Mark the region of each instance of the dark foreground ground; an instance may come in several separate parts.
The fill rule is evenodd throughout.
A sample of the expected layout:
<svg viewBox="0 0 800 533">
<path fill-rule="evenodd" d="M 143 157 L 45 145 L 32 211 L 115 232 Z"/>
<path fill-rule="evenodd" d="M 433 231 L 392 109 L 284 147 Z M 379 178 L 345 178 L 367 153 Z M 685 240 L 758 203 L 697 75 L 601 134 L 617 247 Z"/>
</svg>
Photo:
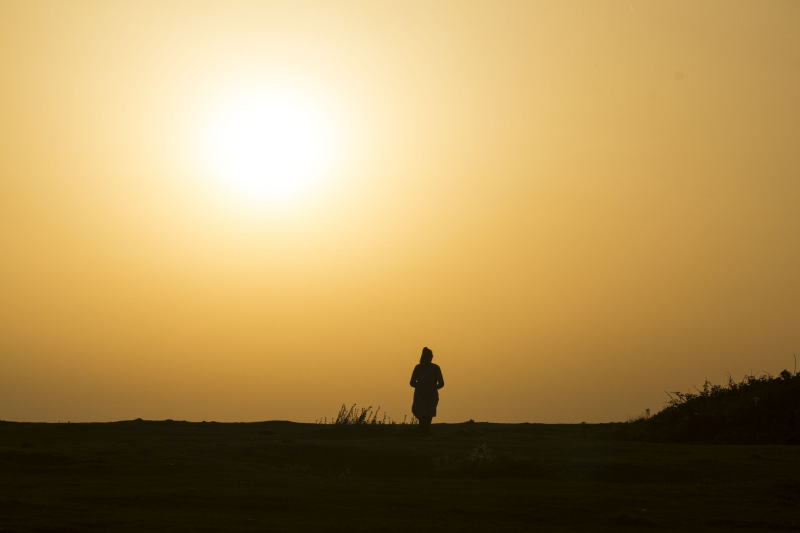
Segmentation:
<svg viewBox="0 0 800 533">
<path fill-rule="evenodd" d="M 418 439 L 407 427 L 357 428 L 337 432 L 329 426 L 275 422 L 239 424 L 134 421 L 102 424 L 29 424 L 0 422 L 0 532 L 130 531 L 476 531 L 800 531 L 800 447 L 687 445 L 616 442 L 602 437 L 607 427 L 587 425 L 434 424 L 434 437 Z"/>
</svg>

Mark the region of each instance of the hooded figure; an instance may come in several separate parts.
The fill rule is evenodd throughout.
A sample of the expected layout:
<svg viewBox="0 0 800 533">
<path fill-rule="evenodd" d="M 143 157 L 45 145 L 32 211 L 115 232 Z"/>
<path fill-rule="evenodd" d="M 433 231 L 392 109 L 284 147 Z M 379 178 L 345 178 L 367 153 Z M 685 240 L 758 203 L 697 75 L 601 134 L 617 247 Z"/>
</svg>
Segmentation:
<svg viewBox="0 0 800 533">
<path fill-rule="evenodd" d="M 411 377 L 410 384 L 415 389 L 412 407 L 412 412 L 419 421 L 420 434 L 429 435 L 432 418 L 436 416 L 439 398 L 438 390 L 444 386 L 442 374 L 440 367 L 432 362 L 433 355 L 431 349 L 424 347 L 422 353 L 419 364 L 415 366 Z"/>
</svg>

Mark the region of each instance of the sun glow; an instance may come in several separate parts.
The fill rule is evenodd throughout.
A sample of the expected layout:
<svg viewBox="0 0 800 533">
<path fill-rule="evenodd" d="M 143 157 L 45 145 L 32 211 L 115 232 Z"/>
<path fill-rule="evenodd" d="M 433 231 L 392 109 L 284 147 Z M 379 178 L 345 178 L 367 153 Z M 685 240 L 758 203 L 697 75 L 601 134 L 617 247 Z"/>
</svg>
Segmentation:
<svg viewBox="0 0 800 533">
<path fill-rule="evenodd" d="M 275 92 L 240 94 L 229 100 L 211 121 L 205 140 L 205 150 L 215 178 L 224 191 L 240 200 L 260 203 L 264 201 L 285 202 L 306 196 L 315 187 L 330 164 L 334 150 L 333 134 L 327 118 L 310 99 L 294 94 Z"/>
</svg>

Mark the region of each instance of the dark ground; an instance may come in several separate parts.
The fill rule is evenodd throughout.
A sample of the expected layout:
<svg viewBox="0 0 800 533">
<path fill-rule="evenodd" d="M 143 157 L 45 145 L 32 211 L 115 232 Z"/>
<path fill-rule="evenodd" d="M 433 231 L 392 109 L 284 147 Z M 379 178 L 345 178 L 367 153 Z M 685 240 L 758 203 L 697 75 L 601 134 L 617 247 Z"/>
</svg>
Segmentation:
<svg viewBox="0 0 800 533">
<path fill-rule="evenodd" d="M 417 438 L 409 426 L 349 428 L 278 422 L 238 424 L 134 421 L 96 424 L 37 424 L 0 422 L 0 532 L 132 531 L 513 531 L 800 531 L 800 446 L 741 446 L 637 443 L 605 440 L 606 426 L 472 423 L 434 425 L 432 438 Z"/>
</svg>

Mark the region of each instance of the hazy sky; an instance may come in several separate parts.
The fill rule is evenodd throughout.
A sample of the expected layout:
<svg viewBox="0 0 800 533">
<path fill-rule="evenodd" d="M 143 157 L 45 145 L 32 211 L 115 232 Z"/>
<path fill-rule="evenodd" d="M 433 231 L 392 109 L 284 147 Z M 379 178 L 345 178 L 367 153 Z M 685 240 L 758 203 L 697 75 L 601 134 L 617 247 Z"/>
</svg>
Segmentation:
<svg viewBox="0 0 800 533">
<path fill-rule="evenodd" d="M 410 375 L 424 345 L 432 349 L 445 377 L 437 422 L 613 422 L 663 407 L 667 392 L 754 374 L 792 369 L 800 344 L 800 5 L 797 1 L 593 1 L 451 2 L 61 1 L 3 0 L 0 11 L 0 419 L 26 421 L 109 421 L 135 418 L 234 421 L 285 419 L 306 422 L 335 415 L 341 403 L 380 406 L 395 420 L 411 413 Z"/>
</svg>

